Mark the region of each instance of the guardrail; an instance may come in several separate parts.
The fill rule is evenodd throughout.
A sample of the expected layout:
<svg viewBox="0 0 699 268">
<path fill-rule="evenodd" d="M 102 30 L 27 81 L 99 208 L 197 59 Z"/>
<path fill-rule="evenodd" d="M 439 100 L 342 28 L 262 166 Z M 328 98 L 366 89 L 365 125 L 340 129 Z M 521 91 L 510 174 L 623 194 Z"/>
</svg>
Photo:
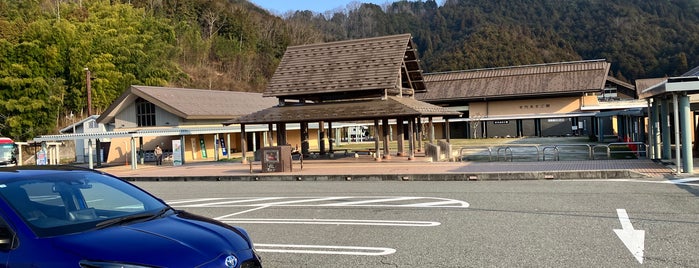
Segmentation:
<svg viewBox="0 0 699 268">
<path fill-rule="evenodd" d="M 539 161 L 541 153 L 540 147 L 539 145 L 527 144 L 510 144 L 512 145 L 502 146 L 497 149 L 497 160 L 500 161 L 500 153 L 503 149 L 504 150 L 503 159 L 503 161 L 507 161 L 507 154 L 509 151 L 510 160 L 508 161 L 513 162 L 514 160 L 514 153 L 513 148 L 534 148 L 536 151 L 536 161 Z"/>
<path fill-rule="evenodd" d="M 615 154 L 631 153 L 639 157 L 647 155 L 648 146 L 642 142 L 616 142 L 607 144 L 558 144 L 546 145 L 518 144 L 491 146 L 463 146 L 459 148 L 458 155 L 458 160 L 463 162 L 468 151 L 479 150 L 483 152 L 487 151 L 488 155 L 488 161 L 514 161 L 516 153 L 515 150 L 521 155 L 523 150 L 517 150 L 520 148 L 533 148 L 537 151 L 531 153 L 530 156 L 534 156 L 537 161 L 545 161 L 550 160 L 559 161 L 562 154 L 570 155 L 573 154 L 584 154 L 586 159 L 591 160 L 597 159 L 596 153 L 603 149 L 607 158 L 611 158 Z M 629 149 L 615 150 L 611 149 L 615 147 L 625 147 Z M 548 159 L 547 156 L 553 157 Z"/>
<path fill-rule="evenodd" d="M 585 154 L 587 155 L 587 159 L 593 159 L 593 146 L 589 144 L 559 144 L 555 145 L 551 145 L 546 147 L 542 150 L 542 160 L 546 162 L 546 149 L 553 149 L 554 151 L 554 156 L 556 161 L 560 161 L 560 153 L 562 148 L 571 148 L 582 147 L 587 150 L 585 150 Z M 573 155 L 575 152 L 574 150 Z"/>
<path fill-rule="evenodd" d="M 464 146 L 459 149 L 459 153 L 458 157 L 459 161 L 463 161 L 464 157 L 464 152 L 474 150 L 487 150 L 488 154 L 488 161 L 492 161 L 493 159 L 493 155 L 492 148 L 488 146 Z"/>
<path fill-rule="evenodd" d="M 606 155 L 607 158 L 611 158 L 613 154 L 620 154 L 629 153 L 636 154 L 636 156 L 643 156 L 640 154 L 648 155 L 648 147 L 645 143 L 641 142 L 616 142 L 603 145 L 595 145 L 593 151 L 600 148 L 605 149 Z M 629 150 L 618 150 L 612 151 L 611 148 L 614 147 L 625 147 Z M 594 153 L 591 159 L 595 159 Z"/>
</svg>

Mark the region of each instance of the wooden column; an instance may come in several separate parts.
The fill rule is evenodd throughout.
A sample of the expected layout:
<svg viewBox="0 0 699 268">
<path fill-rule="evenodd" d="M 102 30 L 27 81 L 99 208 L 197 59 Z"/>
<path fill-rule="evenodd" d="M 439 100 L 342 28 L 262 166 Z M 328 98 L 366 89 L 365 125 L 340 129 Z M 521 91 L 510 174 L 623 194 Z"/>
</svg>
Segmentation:
<svg viewBox="0 0 699 268">
<path fill-rule="evenodd" d="M 309 133 L 309 127 L 307 122 L 303 122 L 300 124 L 301 148 L 301 152 L 304 157 L 309 155 L 310 154 Z"/>
<path fill-rule="evenodd" d="M 391 155 L 389 146 L 390 134 L 390 127 L 388 118 L 386 118 L 382 120 L 383 143 L 383 159 L 387 159 L 387 160 L 391 159 Z"/>
<path fill-rule="evenodd" d="M 396 127 L 397 125 L 397 156 L 405 156 L 404 141 L 405 137 L 404 132 L 403 118 L 399 118 L 398 117 Z"/>
<path fill-rule="evenodd" d="M 415 158 L 415 126 L 414 128 L 415 122 L 415 118 L 410 118 L 408 125 L 408 140 L 409 146 L 408 159 L 410 160 L 414 160 Z"/>
<path fill-rule="evenodd" d="M 447 118 L 445 118 L 445 138 L 447 143 L 450 143 L 450 126 L 449 119 Z"/>
<path fill-rule="evenodd" d="M 248 164 L 247 157 L 246 152 L 247 154 L 247 140 L 246 136 L 245 124 L 241 124 L 241 131 L 240 136 L 241 134 L 241 140 L 242 164 Z"/>
<path fill-rule="evenodd" d="M 335 140 L 334 137 L 334 132 L 332 126 L 332 122 L 328 122 L 328 134 L 329 140 L 328 144 L 329 146 L 329 151 L 332 155 L 334 152 L 334 144 Z"/>
<path fill-rule="evenodd" d="M 417 117 L 416 135 L 417 149 L 418 152 L 422 151 L 423 146 L 422 143 L 422 134 L 423 130 L 422 128 L 421 117 Z"/>
<path fill-rule="evenodd" d="M 434 143 L 435 135 L 433 120 L 433 117 L 430 116 L 428 119 L 428 121 L 429 127 L 428 125 L 429 131 L 429 141 L 430 143 Z"/>
<path fill-rule="evenodd" d="M 325 131 L 325 125 L 324 121 L 320 121 L 319 124 L 319 147 L 320 155 L 324 155 L 327 153 L 326 150 L 326 146 L 327 139 Z"/>
<path fill-rule="evenodd" d="M 273 131 L 274 131 L 273 124 L 269 123 L 271 124 L 268 124 L 268 136 L 267 134 L 268 142 L 268 146 L 274 146 Z"/>
<path fill-rule="evenodd" d="M 379 123 L 378 119 L 375 119 L 374 122 L 374 126 L 375 132 L 374 130 L 375 136 L 374 134 L 375 142 L 375 149 L 374 147 L 375 155 L 375 160 L 377 161 L 381 161 L 381 153 L 379 144 L 381 135 L 379 134 L 381 133 L 380 130 Z"/>
</svg>

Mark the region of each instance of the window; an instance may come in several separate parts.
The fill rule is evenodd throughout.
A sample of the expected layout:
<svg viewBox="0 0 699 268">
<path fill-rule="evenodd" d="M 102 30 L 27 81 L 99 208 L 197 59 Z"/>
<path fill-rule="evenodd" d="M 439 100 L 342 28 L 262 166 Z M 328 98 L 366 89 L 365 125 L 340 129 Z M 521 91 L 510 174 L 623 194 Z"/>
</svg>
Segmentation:
<svg viewBox="0 0 699 268">
<path fill-rule="evenodd" d="M 141 98 L 138 98 L 135 103 L 136 103 L 136 110 L 137 124 L 139 127 L 152 126 L 156 126 L 155 117 L 155 105 Z"/>
</svg>

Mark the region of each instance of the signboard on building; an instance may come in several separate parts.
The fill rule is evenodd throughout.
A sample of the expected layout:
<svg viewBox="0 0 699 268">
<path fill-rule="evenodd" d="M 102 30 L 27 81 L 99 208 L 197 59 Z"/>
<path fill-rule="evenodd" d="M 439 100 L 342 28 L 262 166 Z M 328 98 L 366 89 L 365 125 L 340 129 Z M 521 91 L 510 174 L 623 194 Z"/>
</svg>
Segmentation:
<svg viewBox="0 0 699 268">
<path fill-rule="evenodd" d="M 172 152 L 173 166 L 178 166 L 182 165 L 182 152 L 181 141 L 179 140 L 173 140 L 172 143 L 172 148 L 173 148 Z"/>
<path fill-rule="evenodd" d="M 205 159 L 207 158 L 207 154 L 206 150 L 205 141 L 203 138 L 200 138 L 200 142 L 201 154 L 202 158 Z"/>
</svg>

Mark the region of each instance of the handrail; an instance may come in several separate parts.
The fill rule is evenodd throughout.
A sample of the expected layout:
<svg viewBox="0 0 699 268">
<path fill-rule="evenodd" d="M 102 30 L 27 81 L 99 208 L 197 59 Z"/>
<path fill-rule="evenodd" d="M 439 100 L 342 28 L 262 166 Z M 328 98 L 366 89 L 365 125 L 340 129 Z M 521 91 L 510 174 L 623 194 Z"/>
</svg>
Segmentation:
<svg viewBox="0 0 699 268">
<path fill-rule="evenodd" d="M 546 161 L 546 150 L 549 149 L 553 149 L 554 151 L 555 160 L 558 161 L 560 160 L 559 151 L 558 147 L 556 146 L 547 146 L 542 149 L 542 161 Z"/>
<path fill-rule="evenodd" d="M 562 147 L 586 147 L 587 149 L 588 159 L 593 159 L 593 149 L 592 151 L 593 146 L 589 144 L 558 144 L 554 146 L 559 149 Z"/>
<path fill-rule="evenodd" d="M 610 158 L 612 153 L 633 153 L 638 155 L 640 153 L 644 153 L 647 155 L 648 146 L 645 143 L 641 142 L 616 142 L 612 143 L 607 144 L 607 154 Z M 623 151 L 616 151 L 612 152 L 610 147 L 615 146 L 625 146 L 623 145 L 628 146 L 629 150 Z M 636 145 L 637 147 L 636 149 L 632 149 L 630 145 Z"/>
<path fill-rule="evenodd" d="M 492 161 L 492 148 L 488 146 L 462 146 L 459 150 L 459 161 L 462 162 L 464 153 L 462 153 L 466 150 L 479 149 L 487 149 L 487 150 L 489 154 L 489 161 Z"/>
<path fill-rule="evenodd" d="M 588 159 L 595 160 L 595 153 L 600 149 L 604 150 L 608 158 L 611 158 L 611 155 L 617 153 L 633 153 L 637 154 L 644 153 L 648 154 L 648 145 L 642 142 L 615 142 L 607 144 L 555 144 L 547 145 L 525 144 L 493 145 L 495 146 L 462 146 L 459 150 L 459 161 L 463 161 L 464 151 L 476 149 L 483 149 L 488 150 L 489 156 L 489 161 L 493 161 L 493 155 L 495 151 L 495 161 L 514 161 L 514 153 L 513 148 L 522 147 L 536 148 L 536 157 L 537 161 L 547 161 L 546 156 L 546 152 L 550 150 L 554 150 L 554 155 L 555 161 L 560 161 L 560 155 L 564 147 L 582 147 L 587 148 Z M 628 150 L 611 152 L 610 147 L 619 146 L 623 145 L 636 145 L 638 148 Z"/>
<path fill-rule="evenodd" d="M 503 147 L 498 148 L 498 161 L 500 161 L 500 149 L 504 149 L 506 154 L 509 149 L 510 155 L 510 162 L 514 161 L 514 154 L 512 150 L 512 148 L 517 147 L 524 147 L 535 148 L 536 150 L 536 158 L 538 162 L 540 159 L 541 153 L 540 146 L 535 144 L 510 144 L 503 148 Z M 505 155 L 503 160 L 507 161 L 507 156 Z"/>
</svg>

